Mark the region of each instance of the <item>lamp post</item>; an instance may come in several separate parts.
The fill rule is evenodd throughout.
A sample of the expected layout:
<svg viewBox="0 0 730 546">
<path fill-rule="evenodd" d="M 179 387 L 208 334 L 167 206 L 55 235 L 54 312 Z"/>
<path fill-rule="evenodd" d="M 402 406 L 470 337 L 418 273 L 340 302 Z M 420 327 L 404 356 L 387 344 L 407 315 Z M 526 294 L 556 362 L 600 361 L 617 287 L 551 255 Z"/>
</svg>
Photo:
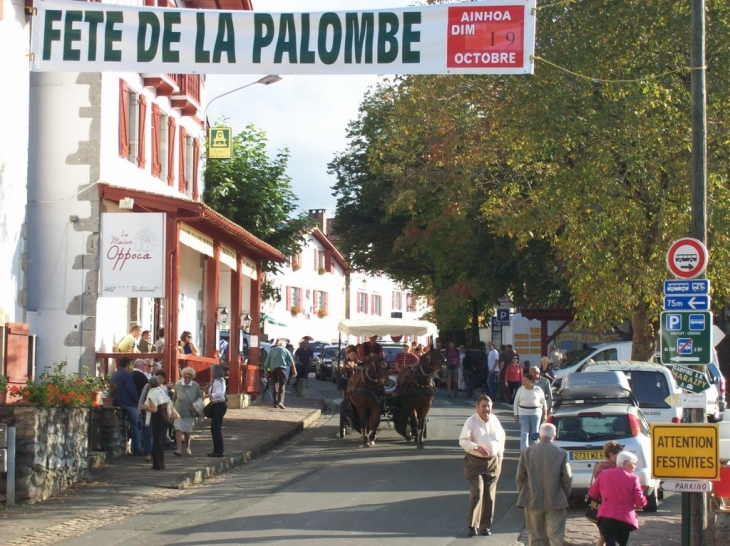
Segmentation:
<svg viewBox="0 0 730 546">
<path fill-rule="evenodd" d="M 267 75 L 255 81 L 233 89 L 215 97 L 208 102 L 204 110 L 203 115 L 203 122 L 205 123 L 207 118 L 206 117 L 207 111 L 211 104 L 217 100 L 221 98 L 243 89 L 257 84 L 268 85 L 281 81 L 282 77 L 275 75 Z"/>
</svg>

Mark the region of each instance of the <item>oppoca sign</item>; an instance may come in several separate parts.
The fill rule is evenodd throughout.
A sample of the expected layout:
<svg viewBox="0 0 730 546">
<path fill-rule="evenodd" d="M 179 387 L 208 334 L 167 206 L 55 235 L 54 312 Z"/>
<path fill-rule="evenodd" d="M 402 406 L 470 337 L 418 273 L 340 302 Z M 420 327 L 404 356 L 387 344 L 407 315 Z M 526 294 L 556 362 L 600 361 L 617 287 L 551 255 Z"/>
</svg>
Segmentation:
<svg viewBox="0 0 730 546">
<path fill-rule="evenodd" d="M 676 277 L 686 279 L 695 278 L 704 272 L 708 263 L 708 253 L 706 248 L 702 242 L 693 238 L 683 238 L 674 242 L 668 250 L 666 260 L 669 271 Z"/>
</svg>

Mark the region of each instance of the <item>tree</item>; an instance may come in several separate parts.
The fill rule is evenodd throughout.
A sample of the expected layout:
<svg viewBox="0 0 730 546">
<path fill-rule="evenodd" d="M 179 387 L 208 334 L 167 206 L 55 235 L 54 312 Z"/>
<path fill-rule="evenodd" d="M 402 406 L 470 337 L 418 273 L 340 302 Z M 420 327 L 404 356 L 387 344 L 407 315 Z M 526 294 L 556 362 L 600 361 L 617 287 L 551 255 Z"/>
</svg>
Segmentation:
<svg viewBox="0 0 730 546">
<path fill-rule="evenodd" d="M 268 157 L 266 150 L 266 134 L 250 125 L 234 137 L 232 158 L 228 160 L 208 160 L 206 164 L 204 201 L 212 208 L 284 254 L 289 256 L 297 252 L 303 242 L 303 234 L 312 226 L 306 213 L 295 214 L 297 200 L 291 189 L 289 177 L 285 174 L 289 155 L 286 149 L 278 152 L 273 159 Z M 271 283 L 265 281 L 262 286 L 263 300 L 280 300 L 280 295 L 272 288 Z M 279 264 L 266 260 L 261 264 L 264 272 L 279 272 Z"/>
</svg>

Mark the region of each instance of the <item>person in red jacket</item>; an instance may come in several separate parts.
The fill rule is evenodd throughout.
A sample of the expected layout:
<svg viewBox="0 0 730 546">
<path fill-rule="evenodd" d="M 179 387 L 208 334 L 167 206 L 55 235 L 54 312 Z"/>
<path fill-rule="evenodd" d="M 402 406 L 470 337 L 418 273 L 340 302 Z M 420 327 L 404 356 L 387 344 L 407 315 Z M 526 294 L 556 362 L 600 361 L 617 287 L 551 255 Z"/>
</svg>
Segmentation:
<svg viewBox="0 0 730 546">
<path fill-rule="evenodd" d="M 523 375 L 523 367 L 520 363 L 519 356 L 515 354 L 508 365 L 505 372 L 505 385 L 507 386 L 509 394 L 509 402 L 510 404 L 514 403 L 515 394 L 522 384 Z"/>
<path fill-rule="evenodd" d="M 599 527 L 604 538 L 606 546 L 626 546 L 631 532 L 639 527 L 635 506 L 640 508 L 646 505 L 647 501 L 638 478 L 634 473 L 636 466 L 637 458 L 632 452 L 622 451 L 616 458 L 617 467 L 604 470 L 598 476 L 590 487 L 589 494 L 592 498 L 601 498 L 601 504 L 598 510 L 598 519 Z"/>
</svg>

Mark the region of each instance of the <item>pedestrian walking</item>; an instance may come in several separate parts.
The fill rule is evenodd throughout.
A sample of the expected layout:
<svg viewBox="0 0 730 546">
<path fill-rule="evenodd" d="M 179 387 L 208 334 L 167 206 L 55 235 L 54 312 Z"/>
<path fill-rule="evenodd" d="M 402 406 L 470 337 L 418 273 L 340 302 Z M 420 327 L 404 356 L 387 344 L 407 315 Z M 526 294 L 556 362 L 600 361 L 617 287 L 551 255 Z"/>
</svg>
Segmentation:
<svg viewBox="0 0 730 546">
<path fill-rule="evenodd" d="M 225 374 L 223 366 L 219 364 L 213 364 L 211 367 L 211 374 L 213 381 L 209 384 L 207 396 L 210 400 L 212 414 L 211 419 L 211 432 L 213 444 L 213 451 L 206 456 L 210 457 L 223 457 L 225 453 L 222 429 L 222 425 L 223 419 L 227 411 L 227 404 Z"/>
<path fill-rule="evenodd" d="M 515 394 L 522 384 L 523 372 L 522 364 L 520 364 L 518 355 L 513 355 L 511 361 L 507 366 L 504 379 L 504 383 L 508 390 L 508 399 L 509 403 L 513 403 L 514 401 Z"/>
<path fill-rule="evenodd" d="M 291 353 L 286 347 L 286 340 L 281 339 L 270 351 L 264 364 L 264 370 L 269 373 L 270 381 L 273 393 L 273 406 L 276 408 L 285 409 L 284 403 L 285 397 L 285 389 L 287 381 L 287 370 L 291 368 L 293 375 L 297 375 L 296 366 L 293 365 L 293 358 Z"/>
<path fill-rule="evenodd" d="M 117 369 L 112 375 L 110 379 L 110 384 L 113 388 L 113 402 L 115 406 L 120 407 L 125 411 L 129 422 L 132 454 L 143 457 L 144 453 L 141 446 L 141 435 L 138 404 L 139 394 L 136 389 L 132 375 L 128 370 L 131 360 L 127 357 L 121 357 L 118 362 Z"/>
<path fill-rule="evenodd" d="M 512 402 L 505 376 L 507 369 L 511 363 L 513 358 L 515 355 L 511 344 L 507 344 L 500 352 L 500 373 L 498 385 L 499 391 L 499 400 L 503 402 Z"/>
<path fill-rule="evenodd" d="M 542 370 L 535 366 L 530 367 L 530 374 L 534 380 L 534 385 L 542 390 L 545 395 L 547 409 L 543 416 L 543 419 L 551 414 L 553 402 L 552 393 L 551 380 L 548 379 L 542 376 Z"/>
<path fill-rule="evenodd" d="M 626 546 L 631 532 L 639 528 L 639 524 L 635 509 L 645 506 L 647 502 L 643 492 L 638 478 L 634 473 L 638 458 L 632 453 L 624 450 L 618 454 L 616 461 L 617 467 L 602 471 L 592 484 L 589 490 L 589 495 L 593 498 L 601 498 L 601 504 L 598 510 L 598 518 L 600 530 L 605 539 L 606 546 Z"/>
<path fill-rule="evenodd" d="M 497 484 L 500 475 L 506 436 L 503 428 L 496 415 L 491 414 L 493 402 L 487 395 L 480 395 L 476 400 L 475 413 L 466 420 L 459 437 L 459 444 L 466 453 L 464 460 L 464 475 L 470 485 L 470 490 L 467 515 L 468 536 L 472 537 L 478 534 L 485 536 L 491 535 L 491 528 L 494 516 Z"/>
<path fill-rule="evenodd" d="M 173 392 L 173 400 L 174 406 L 180 417 L 174 421 L 176 446 L 176 450 L 172 453 L 177 456 L 182 456 L 182 446 L 183 440 L 186 444 L 186 454 L 191 455 L 191 436 L 193 429 L 195 418 L 192 412 L 192 405 L 198 399 L 202 399 L 202 392 L 199 385 L 194 380 L 196 373 L 194 369 L 190 367 L 184 367 L 181 372 L 182 379 L 174 385 Z"/>
<path fill-rule="evenodd" d="M 547 405 L 544 393 L 541 388 L 536 388 L 533 378 L 529 373 L 522 378 L 522 387 L 516 392 L 513 405 L 514 416 L 515 422 L 520 422 L 520 450 L 523 451 L 531 445 L 536 443 L 538 435 L 538 428 L 542 420 L 542 416 L 546 414 L 547 410 Z"/>
<path fill-rule="evenodd" d="M 487 393 L 492 400 L 497 400 L 499 392 L 500 359 L 500 355 L 492 341 L 487 344 L 488 351 L 485 372 L 487 375 L 486 381 L 487 385 Z"/>
<path fill-rule="evenodd" d="M 458 383 L 459 361 L 459 353 L 453 341 L 449 341 L 447 349 L 445 351 L 446 365 L 443 376 L 446 383 L 449 398 L 458 396 Z"/>
<path fill-rule="evenodd" d="M 146 415 L 147 425 L 151 426 L 152 432 L 152 449 L 151 454 L 152 468 L 156 470 L 165 470 L 164 444 L 167 428 L 170 418 L 168 411 L 168 403 L 170 400 L 166 389 L 161 381 L 159 376 L 156 375 L 151 377 L 148 383 L 148 389 L 144 403 Z"/>
<path fill-rule="evenodd" d="M 518 493 L 517 506 L 524 508 L 529 541 L 529 546 L 563 546 L 567 514 L 568 500 L 572 484 L 572 473 L 568 461 L 568 455 L 565 450 L 552 444 L 556 434 L 555 426 L 547 422 L 540 426 L 540 441 L 524 450 L 520 457 L 516 477 L 516 482 Z"/>
<path fill-rule="evenodd" d="M 615 441 L 609 441 L 604 444 L 603 451 L 605 459 L 595 465 L 592 478 L 592 481 L 595 480 L 602 471 L 612 468 L 617 468 L 616 460 L 618 455 L 622 450 L 622 445 Z M 601 532 L 599 523 L 597 524 L 599 531 L 599 537 L 597 540 L 596 546 L 605 546 L 605 538 Z"/>
</svg>

